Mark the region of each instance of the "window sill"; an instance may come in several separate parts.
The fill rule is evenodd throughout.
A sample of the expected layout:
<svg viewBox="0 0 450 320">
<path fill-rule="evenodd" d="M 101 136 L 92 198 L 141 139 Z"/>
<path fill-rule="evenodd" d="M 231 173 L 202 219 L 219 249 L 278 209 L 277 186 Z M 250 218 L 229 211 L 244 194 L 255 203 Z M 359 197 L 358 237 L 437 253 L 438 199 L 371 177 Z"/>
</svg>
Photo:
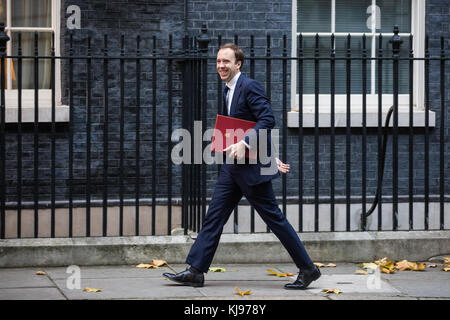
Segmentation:
<svg viewBox="0 0 450 320">
<path fill-rule="evenodd" d="M 59 105 L 55 107 L 55 122 L 60 123 L 68 123 L 70 120 L 69 106 L 63 105 Z M 52 108 L 46 104 L 46 106 L 39 106 L 38 119 L 39 123 L 52 123 Z M 5 123 L 18 123 L 18 110 L 17 106 L 7 106 L 5 110 Z M 22 106 L 22 123 L 34 123 L 35 113 L 35 108 L 28 106 Z"/>
<path fill-rule="evenodd" d="M 425 127 L 425 110 L 413 110 L 413 127 Z M 347 127 L 347 114 L 345 110 L 337 110 L 335 113 L 335 128 Z M 303 128 L 315 128 L 315 115 L 314 111 L 303 111 Z M 363 128 L 363 113 L 360 111 L 352 111 L 351 116 L 350 126 L 354 128 Z M 378 111 L 368 110 L 366 113 L 366 128 L 374 127 L 378 127 Z M 319 120 L 318 127 L 323 128 L 331 128 L 331 113 L 327 111 L 321 111 L 319 114 Z M 398 127 L 409 127 L 409 109 L 403 108 L 399 108 Z M 287 119 L 287 126 L 290 128 L 299 128 L 299 113 L 296 111 L 289 111 Z M 435 112 L 429 110 L 429 127 L 435 127 Z M 382 111 L 382 126 L 384 126 L 385 121 L 388 109 Z M 390 120 L 390 127 L 393 127 L 393 114 Z"/>
</svg>

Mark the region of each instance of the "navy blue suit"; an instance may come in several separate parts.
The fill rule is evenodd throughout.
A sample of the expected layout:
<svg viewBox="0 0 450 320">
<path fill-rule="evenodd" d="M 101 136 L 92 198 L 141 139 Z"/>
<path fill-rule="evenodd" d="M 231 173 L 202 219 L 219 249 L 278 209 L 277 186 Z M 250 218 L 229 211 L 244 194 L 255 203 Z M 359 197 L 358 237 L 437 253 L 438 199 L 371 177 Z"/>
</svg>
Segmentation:
<svg viewBox="0 0 450 320">
<path fill-rule="evenodd" d="M 201 229 L 187 257 L 186 263 L 203 272 L 207 272 L 212 261 L 222 233 L 223 227 L 234 209 L 244 195 L 271 230 L 279 239 L 288 252 L 299 269 L 306 269 L 311 268 L 312 262 L 296 233 L 279 208 L 272 187 L 271 180 L 280 175 L 277 169 L 275 174 L 261 174 L 261 170 L 265 165 L 258 160 L 256 164 L 223 164 L 215 187 L 210 205 Z M 260 84 L 256 81 L 241 74 L 237 81 L 230 110 L 230 116 L 256 122 L 254 129 L 244 140 L 249 144 L 252 135 L 259 139 L 260 129 L 266 129 L 270 131 L 275 125 L 275 119 L 271 109 L 270 102 Z M 270 146 L 270 135 L 268 135 L 268 146 Z"/>
</svg>

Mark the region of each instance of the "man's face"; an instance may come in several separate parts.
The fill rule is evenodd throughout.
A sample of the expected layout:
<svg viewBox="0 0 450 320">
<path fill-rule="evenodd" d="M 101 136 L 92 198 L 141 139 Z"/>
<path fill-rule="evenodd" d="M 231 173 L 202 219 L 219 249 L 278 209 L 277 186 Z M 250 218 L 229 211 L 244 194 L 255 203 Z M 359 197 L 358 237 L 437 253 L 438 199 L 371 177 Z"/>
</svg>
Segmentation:
<svg viewBox="0 0 450 320">
<path fill-rule="evenodd" d="M 227 83 L 240 71 L 241 62 L 236 62 L 235 52 L 231 48 L 220 49 L 217 55 L 217 70 L 222 80 L 226 81 Z"/>
</svg>

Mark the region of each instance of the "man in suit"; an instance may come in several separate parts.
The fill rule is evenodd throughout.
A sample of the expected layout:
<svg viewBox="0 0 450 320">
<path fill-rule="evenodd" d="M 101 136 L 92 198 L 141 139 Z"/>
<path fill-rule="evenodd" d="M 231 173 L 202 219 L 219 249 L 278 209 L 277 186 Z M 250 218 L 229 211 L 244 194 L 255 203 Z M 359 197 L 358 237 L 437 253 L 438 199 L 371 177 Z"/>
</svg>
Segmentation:
<svg viewBox="0 0 450 320">
<path fill-rule="evenodd" d="M 188 255 L 186 263 L 191 266 L 184 271 L 176 274 L 170 273 L 162 274 L 169 279 L 181 284 L 199 287 L 204 286 L 204 275 L 209 269 L 219 242 L 223 227 L 235 207 L 244 195 L 271 230 L 279 239 L 288 252 L 299 269 L 299 274 L 296 282 L 284 285 L 286 289 L 306 289 L 310 283 L 320 277 L 320 270 L 313 264 L 297 234 L 279 208 L 272 187 L 272 179 L 279 176 L 279 172 L 264 174 L 263 170 L 265 166 L 258 159 L 257 163 L 249 164 L 240 164 L 228 161 L 222 166 L 209 208 L 201 229 Z M 224 114 L 237 118 L 248 120 L 256 122 L 254 129 L 241 141 L 226 148 L 227 156 L 238 160 L 244 158 L 246 149 L 255 147 L 253 142 L 259 138 L 263 130 L 271 131 L 275 124 L 275 120 L 269 100 L 260 84 L 256 81 L 241 74 L 240 70 L 244 61 L 244 55 L 242 51 L 237 45 L 229 43 L 220 47 L 217 56 L 217 70 L 222 80 L 226 82 L 224 93 Z M 283 172 L 283 164 L 277 161 L 279 170 Z M 270 134 L 268 134 L 268 145 L 270 146 Z"/>
</svg>

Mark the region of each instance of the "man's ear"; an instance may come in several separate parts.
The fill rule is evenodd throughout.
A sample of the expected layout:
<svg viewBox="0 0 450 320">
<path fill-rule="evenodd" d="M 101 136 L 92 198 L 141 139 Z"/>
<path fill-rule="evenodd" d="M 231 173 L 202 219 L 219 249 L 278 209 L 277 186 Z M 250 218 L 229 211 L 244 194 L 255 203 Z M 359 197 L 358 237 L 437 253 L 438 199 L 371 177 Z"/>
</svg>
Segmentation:
<svg viewBox="0 0 450 320">
<path fill-rule="evenodd" d="M 240 71 L 240 69 L 242 65 L 242 61 L 238 61 L 237 63 L 239 71 Z"/>
</svg>

